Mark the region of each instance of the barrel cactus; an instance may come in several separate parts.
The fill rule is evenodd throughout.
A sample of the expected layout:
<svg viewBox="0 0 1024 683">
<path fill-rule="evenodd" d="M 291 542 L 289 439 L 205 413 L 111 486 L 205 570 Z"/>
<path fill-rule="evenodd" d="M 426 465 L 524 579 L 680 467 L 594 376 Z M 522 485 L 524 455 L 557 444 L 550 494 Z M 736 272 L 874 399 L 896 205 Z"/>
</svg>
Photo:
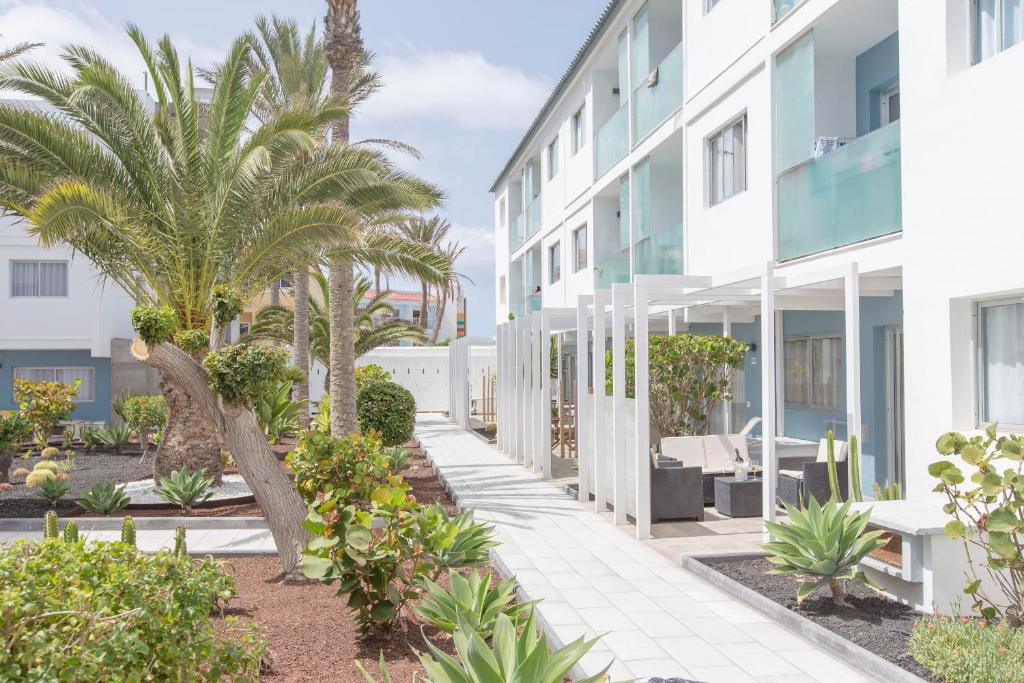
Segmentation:
<svg viewBox="0 0 1024 683">
<path fill-rule="evenodd" d="M 51 459 L 56 457 L 60 455 L 60 451 L 58 448 L 50 446 L 43 449 L 40 454 L 42 458 L 47 459 Z"/>
<path fill-rule="evenodd" d="M 43 460 L 36 463 L 32 470 L 44 470 L 49 471 L 55 474 L 61 471 L 59 466 L 56 462 L 48 460 Z"/>
<path fill-rule="evenodd" d="M 58 520 L 56 512 L 50 510 L 44 516 L 44 523 L 43 530 L 45 539 L 54 539 L 58 538 Z"/>
<path fill-rule="evenodd" d="M 48 480 L 56 479 L 55 473 L 47 469 L 34 469 L 26 478 L 25 484 L 29 488 L 34 488 Z"/>
<path fill-rule="evenodd" d="M 79 539 L 79 533 L 77 523 L 72 520 L 67 522 L 66 521 L 63 531 L 63 540 L 67 543 L 76 543 Z"/>
<path fill-rule="evenodd" d="M 27 477 L 30 473 L 29 469 L 22 467 L 18 467 L 20 468 L 15 469 L 11 476 L 18 478 L 23 478 Z"/>
<path fill-rule="evenodd" d="M 123 518 L 121 529 L 121 542 L 128 545 L 136 546 L 136 529 L 134 521 L 130 515 Z"/>
</svg>

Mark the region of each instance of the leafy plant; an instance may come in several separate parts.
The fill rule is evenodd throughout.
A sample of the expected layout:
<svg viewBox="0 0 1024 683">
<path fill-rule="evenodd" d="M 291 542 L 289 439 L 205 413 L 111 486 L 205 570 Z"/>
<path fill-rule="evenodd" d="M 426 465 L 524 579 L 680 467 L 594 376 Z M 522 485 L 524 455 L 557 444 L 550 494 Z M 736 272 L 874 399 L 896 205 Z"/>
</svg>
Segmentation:
<svg viewBox="0 0 1024 683">
<path fill-rule="evenodd" d="M 83 427 L 80 432 L 81 437 L 83 444 L 87 447 L 90 452 L 94 452 L 97 447 L 104 445 L 100 437 L 100 432 L 102 428 L 94 427 Z"/>
<path fill-rule="evenodd" d="M 330 395 L 325 393 L 317 405 L 317 411 L 311 421 L 311 428 L 321 434 L 330 435 Z"/>
<path fill-rule="evenodd" d="M 401 473 L 409 467 L 410 459 L 410 454 L 404 447 L 398 446 L 384 449 L 384 453 L 388 463 L 389 470 L 393 473 Z"/>
<path fill-rule="evenodd" d="M 963 541 L 966 556 L 968 582 L 963 591 L 973 600 L 972 609 L 987 619 L 1005 618 L 1013 627 L 1024 624 L 1024 498 L 1024 440 L 1016 435 L 999 436 L 994 423 L 981 435 L 969 437 L 953 432 L 943 434 L 936 442 L 937 451 L 944 457 L 957 456 L 972 472 L 969 477 L 951 460 L 943 459 L 929 465 L 928 472 L 940 480 L 933 490 L 948 497 L 943 510 L 954 518 L 945 525 L 946 536 Z M 980 575 L 987 575 L 1002 594 L 999 600 L 982 581 Z M 979 553 L 982 559 L 973 559 Z"/>
<path fill-rule="evenodd" d="M 32 424 L 19 413 L 12 411 L 0 411 L 0 455 L 10 453 L 32 433 Z"/>
<path fill-rule="evenodd" d="M 770 555 L 768 559 L 773 565 L 772 574 L 790 575 L 801 581 L 796 597 L 798 603 L 826 584 L 831 589 L 833 602 L 838 606 L 846 606 L 844 582 L 850 580 L 861 582 L 881 590 L 863 571 L 858 571 L 857 566 L 866 556 L 884 546 L 883 529 L 864 533 L 871 514 L 871 509 L 850 515 L 850 501 L 840 504 L 833 498 L 822 507 L 812 495 L 805 509 L 785 505 L 789 521 L 785 523 L 766 522 L 769 532 L 778 539 L 763 546 Z"/>
<path fill-rule="evenodd" d="M 915 660 L 947 683 L 1024 683 L 1024 669 L 1019 665 L 1024 659 L 1024 629 L 1009 627 L 1005 624 L 992 624 L 983 620 L 956 618 L 936 615 L 922 618 L 915 623 L 910 635 L 909 649 Z"/>
<path fill-rule="evenodd" d="M 178 324 L 177 314 L 171 306 L 157 306 L 145 305 L 135 307 L 131 313 L 131 323 L 133 328 L 142 340 L 151 345 L 171 341 Z"/>
<path fill-rule="evenodd" d="M 237 291 L 225 284 L 220 284 L 212 286 L 211 301 L 211 311 L 213 315 L 214 321 L 218 328 L 226 326 L 240 314 L 244 306 L 243 299 Z"/>
<path fill-rule="evenodd" d="M 160 478 L 158 486 L 153 489 L 153 493 L 162 499 L 172 504 L 180 506 L 184 515 L 191 514 L 193 507 L 215 495 L 215 491 L 211 490 L 214 480 L 205 476 L 205 470 L 201 469 L 191 473 L 184 469 L 173 471 L 169 476 Z"/>
<path fill-rule="evenodd" d="M 379 365 L 373 364 L 369 364 L 362 366 L 355 367 L 355 375 L 357 392 L 369 384 L 376 382 L 389 382 L 393 379 L 391 373 Z"/>
<path fill-rule="evenodd" d="M 252 627 L 232 619 L 227 629 L 215 628 L 211 608 L 235 595 L 234 581 L 213 558 L 196 561 L 163 551 L 150 556 L 126 544 L 101 542 L 73 543 L 49 539 L 41 541 L 19 541 L 0 549 L 0 603 L 5 607 L 1 626 L 5 645 L 0 650 L 0 679 L 12 681 L 166 681 L 217 680 L 252 681 L 258 678 L 260 661 L 268 645 Z"/>
<path fill-rule="evenodd" d="M 268 393 L 258 396 L 254 402 L 253 406 L 258 422 L 272 444 L 279 443 L 283 436 L 295 434 L 299 429 L 299 417 L 302 411 L 307 409 L 308 401 L 293 401 L 289 399 L 293 385 L 292 381 L 283 381 L 277 383 Z"/>
<path fill-rule="evenodd" d="M 132 429 L 127 424 L 119 425 L 111 424 L 96 431 L 95 436 L 96 440 L 103 446 L 110 449 L 115 454 L 120 454 L 123 448 L 130 443 L 133 433 Z"/>
<path fill-rule="evenodd" d="M 174 335 L 174 342 L 180 348 L 191 355 L 197 355 L 209 347 L 209 336 L 208 331 L 197 329 L 181 330 Z"/>
<path fill-rule="evenodd" d="M 129 397 L 124 401 L 123 410 L 123 417 L 128 427 L 138 436 L 144 458 L 148 450 L 149 442 L 149 436 L 152 431 L 161 429 L 166 423 L 168 411 L 166 401 L 163 396 L 134 395 Z"/>
<path fill-rule="evenodd" d="M 125 493 L 126 486 L 116 486 L 113 481 L 108 482 L 97 482 L 83 498 L 78 501 L 79 506 L 90 512 L 107 515 L 122 509 L 128 505 L 132 499 Z"/>
<path fill-rule="evenodd" d="M 404 444 L 411 438 L 415 427 L 415 418 L 416 408 L 414 398 L 408 390 L 393 382 L 372 382 L 359 391 L 357 399 L 357 417 L 360 430 L 364 432 L 375 431 L 381 434 L 382 441 L 385 446 L 395 446 Z"/>
<path fill-rule="evenodd" d="M 236 344 L 208 353 L 202 362 L 209 375 L 209 387 L 229 404 L 240 405 L 249 405 L 259 396 L 268 392 L 275 382 L 280 378 L 288 364 L 288 354 L 284 350 L 261 345 L 247 344 Z"/>
<path fill-rule="evenodd" d="M 448 571 L 450 589 L 445 589 L 427 577 L 424 583 L 426 593 L 414 610 L 419 617 L 449 634 L 453 633 L 458 626 L 459 616 L 463 617 L 465 624 L 485 640 L 489 640 L 493 632 L 498 615 L 505 614 L 519 627 L 536 602 L 515 603 L 515 578 L 501 581 L 492 587 L 492 574 L 483 575 L 475 571 L 465 577 L 457 571 Z"/>
<path fill-rule="evenodd" d="M 57 423 L 69 418 L 75 409 L 74 399 L 78 394 L 79 380 L 75 380 L 71 386 L 60 382 L 33 382 L 22 379 L 15 379 L 13 383 L 13 397 L 19 404 L 20 414 L 32 424 L 36 439 L 44 448 Z"/>
<path fill-rule="evenodd" d="M 651 426 L 662 436 L 707 434 L 711 417 L 720 405 L 731 396 L 731 385 L 736 371 L 742 364 L 748 347 L 747 343 L 726 337 L 691 334 L 678 334 L 673 336 L 657 335 L 649 338 L 649 380 Z M 635 353 L 633 340 L 626 340 L 625 363 L 627 397 L 632 398 L 635 384 Z M 608 351 L 605 361 L 607 369 L 607 390 L 611 395 L 612 355 Z"/>
<path fill-rule="evenodd" d="M 371 503 L 374 492 L 383 485 L 388 484 L 393 472 L 390 459 L 382 447 L 380 437 L 375 434 L 351 434 L 339 439 L 313 431 L 302 433 L 296 448 L 285 458 L 294 476 L 296 487 L 307 503 L 321 504 L 329 499 L 339 508 L 352 504 L 366 509 Z M 398 486 L 400 482 L 396 481 L 391 485 Z"/>
<path fill-rule="evenodd" d="M 134 520 L 131 516 L 125 516 L 122 520 L 120 538 L 121 543 L 134 547 L 136 546 L 136 527 Z"/>
<path fill-rule="evenodd" d="M 68 493 L 70 489 L 70 485 L 68 481 L 59 479 L 54 476 L 42 480 L 36 487 L 38 495 L 50 502 L 51 506 L 56 506 L 56 503 Z"/>
</svg>

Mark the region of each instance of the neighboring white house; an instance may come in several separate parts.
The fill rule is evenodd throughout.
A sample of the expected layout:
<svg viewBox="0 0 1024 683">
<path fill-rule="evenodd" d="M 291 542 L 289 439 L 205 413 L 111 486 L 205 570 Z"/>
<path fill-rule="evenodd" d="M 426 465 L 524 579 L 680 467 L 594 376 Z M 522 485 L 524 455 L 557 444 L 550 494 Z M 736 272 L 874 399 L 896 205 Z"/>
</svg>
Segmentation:
<svg viewBox="0 0 1024 683">
<path fill-rule="evenodd" d="M 638 282 L 637 275 L 685 275 L 690 279 L 670 292 L 649 284 L 650 329 L 727 333 L 751 343 L 730 416 L 734 427 L 751 417 L 769 417 L 774 434 L 815 441 L 832 429 L 840 439 L 858 433 L 862 444 L 865 494 L 873 483 L 899 482 L 910 499 L 926 499 L 935 481 L 926 472 L 938 434 L 951 429 L 972 430 L 994 420 L 1007 430 L 1024 428 L 1024 242 L 1020 167 L 1024 146 L 1024 95 L 1016 85 L 1024 74 L 1024 24 L 1009 2 L 965 0 L 612 0 L 494 184 L 497 320 L 514 319 L 499 330 L 499 346 L 519 345 L 531 312 L 546 311 L 545 324 L 580 308 L 590 317 L 595 291 L 611 307 L 613 284 Z M 531 415 L 518 405 L 508 415 L 521 423 Z M 576 329 L 574 320 L 551 325 L 551 331 Z M 637 289 L 618 288 L 632 308 Z M 765 329 L 774 332 L 773 344 L 762 343 Z M 765 395 L 776 397 L 769 410 L 761 402 Z M 775 380 L 766 394 L 763 377 Z M 512 374 L 531 370 L 507 365 Z"/>
</svg>

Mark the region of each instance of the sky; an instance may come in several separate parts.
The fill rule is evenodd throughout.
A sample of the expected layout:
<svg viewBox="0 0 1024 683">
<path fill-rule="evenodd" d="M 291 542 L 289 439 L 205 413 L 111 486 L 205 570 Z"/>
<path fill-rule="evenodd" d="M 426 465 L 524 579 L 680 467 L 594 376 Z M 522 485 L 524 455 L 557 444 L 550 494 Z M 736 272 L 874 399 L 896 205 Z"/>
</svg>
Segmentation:
<svg viewBox="0 0 1024 683">
<path fill-rule="evenodd" d="M 456 269 L 472 281 L 463 282 L 468 302 L 468 330 L 471 335 L 493 335 L 495 326 L 493 200 L 488 189 L 599 16 L 606 0 L 360 0 L 364 42 L 376 56 L 375 67 L 384 79 L 384 89 L 356 112 L 352 127 L 353 139 L 392 138 L 415 146 L 423 158 L 396 157 L 396 162 L 444 189 L 447 199 L 441 213 L 453 224 L 451 235 L 468 247 Z M 32 55 L 38 61 L 58 62 L 61 44 L 80 43 L 95 46 L 142 86 L 143 66 L 122 28 L 127 22 L 138 24 L 151 38 L 168 33 L 180 51 L 189 55 L 197 66 L 219 60 L 235 36 L 250 28 L 257 13 L 291 16 L 306 30 L 315 19 L 320 27 L 326 6 L 324 0 L 184 0 L 171 3 L 148 0 L 0 0 L 0 46 L 23 41 L 46 43 Z M 414 284 L 392 279 L 392 288 Z"/>
</svg>

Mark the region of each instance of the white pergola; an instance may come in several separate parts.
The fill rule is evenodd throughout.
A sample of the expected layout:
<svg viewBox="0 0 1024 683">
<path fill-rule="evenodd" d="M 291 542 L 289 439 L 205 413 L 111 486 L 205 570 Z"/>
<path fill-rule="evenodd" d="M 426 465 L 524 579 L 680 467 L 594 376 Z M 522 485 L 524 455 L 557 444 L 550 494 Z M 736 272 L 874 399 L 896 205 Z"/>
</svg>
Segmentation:
<svg viewBox="0 0 1024 683">
<path fill-rule="evenodd" d="M 579 296 L 577 309 L 548 309 L 533 313 L 529 319 L 502 324 L 499 329 L 499 419 L 503 420 L 499 447 L 527 466 L 550 476 L 550 430 L 546 413 L 551 398 L 546 359 L 550 351 L 551 332 L 575 331 L 581 368 L 590 340 L 593 344 L 593 415 L 588 412 L 586 373 L 578 372 L 577 429 L 580 501 L 586 503 L 593 492 L 595 509 L 604 512 L 611 503 L 616 523 L 627 524 L 627 469 L 633 459 L 636 537 L 650 538 L 651 520 L 648 346 L 651 321 L 674 335 L 678 322 L 721 322 L 725 336 L 730 334 L 732 321 L 760 315 L 762 415 L 763 519 L 773 521 L 776 515 L 778 403 L 778 314 L 786 310 L 841 310 L 845 312 L 846 396 L 848 434 L 860 437 L 862 423 L 860 381 L 861 356 L 859 303 L 861 296 L 890 296 L 901 284 L 901 277 L 886 274 L 862 275 L 856 261 L 837 268 L 798 274 L 777 275 L 773 263 L 715 276 L 671 275 L 636 275 L 633 284 L 614 284 L 610 290 L 597 290 L 593 296 Z M 634 449 L 627 453 L 625 354 L 628 321 L 633 323 L 635 355 Z M 605 355 L 608 336 L 612 345 L 612 424 L 606 420 Z M 611 472 L 611 501 L 607 500 L 608 483 L 603 479 Z M 590 491 L 590 472 L 594 474 L 594 491 Z M 725 431 L 731 427 L 726 416 Z"/>
<path fill-rule="evenodd" d="M 465 429 L 470 429 L 471 404 L 472 394 L 471 374 L 472 348 L 482 346 L 491 347 L 495 346 L 495 339 L 487 337 L 462 337 L 452 341 L 449 346 L 448 386 L 449 390 L 449 420 Z"/>
</svg>

